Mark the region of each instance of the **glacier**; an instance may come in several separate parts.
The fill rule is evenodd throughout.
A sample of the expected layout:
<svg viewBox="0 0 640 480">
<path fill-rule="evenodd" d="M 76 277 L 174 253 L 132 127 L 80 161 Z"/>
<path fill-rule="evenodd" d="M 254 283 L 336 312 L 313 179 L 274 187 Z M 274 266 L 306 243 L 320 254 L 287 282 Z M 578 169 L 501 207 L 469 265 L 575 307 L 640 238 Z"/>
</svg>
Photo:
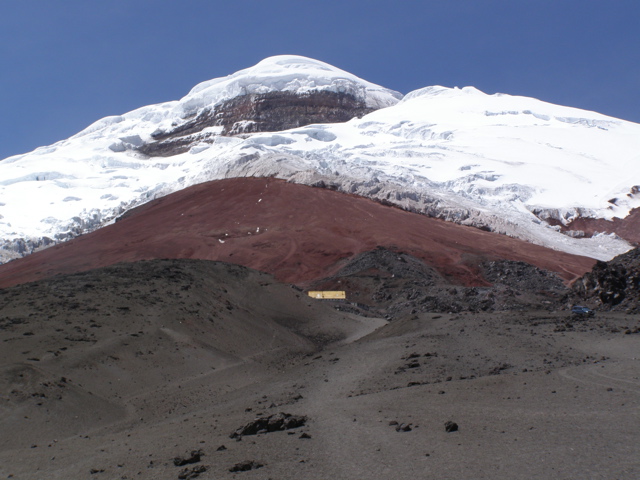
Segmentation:
<svg viewBox="0 0 640 480">
<path fill-rule="evenodd" d="M 640 125 L 581 109 L 551 104 L 531 98 L 504 94 L 486 94 L 474 88 L 425 87 L 404 96 L 320 61 L 298 56 L 279 56 L 266 59 L 253 67 L 197 85 L 181 100 L 146 106 L 124 114 L 101 119 L 69 139 L 0 161 L 0 261 L 6 261 L 109 224 L 128 209 L 194 184 L 217 179 L 244 176 L 272 176 L 307 185 L 326 186 L 391 204 L 416 212 L 490 230 L 563 251 L 606 260 L 631 248 L 628 243 L 612 234 L 599 234 L 589 238 L 575 238 L 544 222 L 549 218 L 565 224 L 578 217 L 623 218 L 640 205 Z M 372 112 L 342 123 L 313 124 L 280 131 L 223 136 L 221 127 L 209 126 L 181 138 L 187 151 L 163 157 L 142 154 L 140 147 L 154 142 L 160 132 L 177 131 L 194 117 L 240 95 L 264 94 L 270 92 L 290 92 L 299 96 L 312 92 L 346 93 L 364 103 Z"/>
</svg>

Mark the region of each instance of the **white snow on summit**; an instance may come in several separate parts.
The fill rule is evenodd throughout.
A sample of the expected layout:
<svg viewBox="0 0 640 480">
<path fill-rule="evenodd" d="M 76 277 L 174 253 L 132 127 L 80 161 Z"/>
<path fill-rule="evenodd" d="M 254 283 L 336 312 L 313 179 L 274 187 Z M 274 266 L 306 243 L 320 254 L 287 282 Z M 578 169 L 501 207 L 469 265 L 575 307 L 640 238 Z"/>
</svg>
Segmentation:
<svg viewBox="0 0 640 480">
<path fill-rule="evenodd" d="M 325 63 L 303 57 L 279 55 L 229 76 L 201 83 L 181 100 L 144 107 L 122 115 L 102 119 L 69 139 L 0 161 L 0 239 L 8 247 L 15 246 L 17 238 L 36 241 L 43 237 L 62 239 L 102 226 L 132 206 L 203 181 L 238 176 L 275 176 L 306 184 L 331 183 L 341 190 L 395 203 L 408 208 L 471 225 L 485 225 L 500 232 L 568 252 L 606 260 L 629 248 L 628 243 L 607 234 L 588 239 L 569 238 L 539 219 L 548 216 L 566 223 L 578 215 L 599 218 L 625 217 L 631 209 L 640 206 L 640 197 L 630 191 L 640 183 L 640 125 L 591 112 L 547 103 L 535 99 L 501 94 L 489 95 L 469 86 L 461 89 L 432 86 L 411 92 L 400 101 L 397 93 L 365 81 Z M 153 140 L 152 133 L 169 130 L 205 109 L 240 95 L 276 91 L 300 93 L 322 90 L 349 93 L 377 111 L 345 123 L 312 125 L 284 131 L 228 137 L 217 136 L 220 127 L 207 127 L 208 139 L 194 138 L 187 152 L 168 157 L 145 157 L 135 148 Z"/>
<path fill-rule="evenodd" d="M 193 88 L 180 102 L 186 113 L 213 104 L 217 104 L 239 95 L 267 93 L 273 91 L 291 92 L 300 94 L 315 91 L 327 91 L 351 94 L 366 101 L 368 107 L 383 108 L 395 104 L 403 95 L 363 80 L 347 72 L 320 61 L 298 56 L 285 55 L 266 58 L 254 66 L 237 72 L 231 75 L 201 83 Z"/>
<path fill-rule="evenodd" d="M 472 87 L 460 88 L 428 87 L 409 94 L 394 108 L 373 112 L 364 119 L 352 122 L 355 129 L 368 131 L 368 135 L 390 135 L 386 142 L 404 159 L 398 164 L 435 182 L 446 184 L 446 188 L 480 202 L 493 203 L 497 201 L 519 199 L 530 209 L 593 209 L 597 217 L 611 218 L 615 215 L 627 216 L 629 209 L 640 205 L 640 199 L 622 199 L 617 208 L 612 209 L 607 200 L 617 196 L 624 197 L 640 179 L 640 126 L 592 112 L 550 104 L 532 98 L 511 96 L 502 94 L 487 95 Z M 412 149 L 420 148 L 424 161 L 411 162 Z"/>
<path fill-rule="evenodd" d="M 229 76 L 206 81 L 197 85 L 181 100 L 143 107 L 120 116 L 107 117 L 96 122 L 72 138 L 88 136 L 93 139 L 106 137 L 110 135 L 121 136 L 133 130 L 141 137 L 136 141 L 152 141 L 151 133 L 168 130 L 197 115 L 207 108 L 211 108 L 237 96 L 251 94 L 261 94 L 278 91 L 302 94 L 317 91 L 325 91 L 350 94 L 363 101 L 371 108 L 384 108 L 395 104 L 403 97 L 399 93 L 371 83 L 323 62 L 299 56 L 284 55 L 266 58 L 254 66 L 237 72 Z"/>
</svg>

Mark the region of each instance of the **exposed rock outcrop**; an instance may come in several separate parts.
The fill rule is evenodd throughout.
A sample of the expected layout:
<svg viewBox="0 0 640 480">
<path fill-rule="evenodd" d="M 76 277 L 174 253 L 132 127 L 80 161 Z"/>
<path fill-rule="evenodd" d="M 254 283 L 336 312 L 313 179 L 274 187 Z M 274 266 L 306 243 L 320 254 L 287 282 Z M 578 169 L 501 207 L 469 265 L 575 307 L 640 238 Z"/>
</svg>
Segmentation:
<svg viewBox="0 0 640 480">
<path fill-rule="evenodd" d="M 345 122 L 353 118 L 362 116 L 375 110 L 367 105 L 365 101 L 351 94 L 328 91 L 314 91 L 304 94 L 282 91 L 275 91 L 262 94 L 241 95 L 228 100 L 212 108 L 208 108 L 181 124 L 168 131 L 159 131 L 152 134 L 156 142 L 146 144 L 139 147 L 139 151 L 150 156 L 171 156 L 185 152 L 198 141 L 213 142 L 215 136 L 221 135 L 228 136 L 245 133 L 272 132 L 318 123 L 336 123 Z M 213 133 L 201 133 L 206 127 L 221 127 L 220 131 Z"/>
<path fill-rule="evenodd" d="M 603 307 L 608 309 L 637 311 L 640 298 L 640 249 L 637 248 L 619 256 L 608 262 L 597 262 L 592 271 L 586 274 L 574 284 L 573 290 L 575 295 L 582 300 L 591 301 L 595 303 L 600 303 Z"/>
</svg>

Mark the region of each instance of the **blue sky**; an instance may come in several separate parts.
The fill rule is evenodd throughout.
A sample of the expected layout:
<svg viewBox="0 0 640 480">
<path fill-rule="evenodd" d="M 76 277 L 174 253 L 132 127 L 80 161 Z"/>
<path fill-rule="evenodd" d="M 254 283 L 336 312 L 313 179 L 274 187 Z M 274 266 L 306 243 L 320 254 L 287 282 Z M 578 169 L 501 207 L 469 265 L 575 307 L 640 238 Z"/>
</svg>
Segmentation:
<svg viewBox="0 0 640 480">
<path fill-rule="evenodd" d="M 461 86 L 472 85 L 488 93 L 498 92 L 535 97 L 550 102 L 582 108 L 640 123 L 640 0 L 365 0 L 281 1 L 154 0 L 111 0 L 102 2 L 82 0 L 21 0 L 0 2 L 0 159 L 69 137 L 100 118 L 129 111 L 144 105 L 179 99 L 200 81 L 224 76 L 277 54 L 297 54 L 319 59 L 371 81 L 404 93 L 429 85 Z"/>
</svg>

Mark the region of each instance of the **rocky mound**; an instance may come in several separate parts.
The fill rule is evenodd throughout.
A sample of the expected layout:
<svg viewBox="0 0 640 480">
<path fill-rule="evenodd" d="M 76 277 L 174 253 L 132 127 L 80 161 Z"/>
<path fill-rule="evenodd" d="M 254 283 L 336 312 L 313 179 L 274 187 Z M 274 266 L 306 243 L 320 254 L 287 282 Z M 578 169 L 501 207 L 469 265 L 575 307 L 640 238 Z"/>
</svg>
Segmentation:
<svg viewBox="0 0 640 480">
<path fill-rule="evenodd" d="M 605 309 L 612 310 L 625 310 L 636 313 L 640 307 L 640 249 L 636 248 L 607 262 L 598 261 L 591 271 L 586 274 L 573 285 L 573 292 L 576 298 L 582 301 L 591 303 Z"/>
<path fill-rule="evenodd" d="M 422 260 L 404 252 L 379 247 L 374 250 L 357 255 L 333 276 L 313 283 L 311 290 L 344 290 L 348 292 L 348 302 L 336 302 L 339 309 L 364 315 L 381 316 L 395 318 L 409 313 L 428 312 L 496 311 L 534 309 L 555 309 L 561 307 L 570 291 L 558 275 L 523 262 L 504 260 L 495 260 L 482 263 L 479 268 L 486 282 L 477 286 L 465 286 L 444 277 L 433 268 L 428 266 Z"/>
</svg>

